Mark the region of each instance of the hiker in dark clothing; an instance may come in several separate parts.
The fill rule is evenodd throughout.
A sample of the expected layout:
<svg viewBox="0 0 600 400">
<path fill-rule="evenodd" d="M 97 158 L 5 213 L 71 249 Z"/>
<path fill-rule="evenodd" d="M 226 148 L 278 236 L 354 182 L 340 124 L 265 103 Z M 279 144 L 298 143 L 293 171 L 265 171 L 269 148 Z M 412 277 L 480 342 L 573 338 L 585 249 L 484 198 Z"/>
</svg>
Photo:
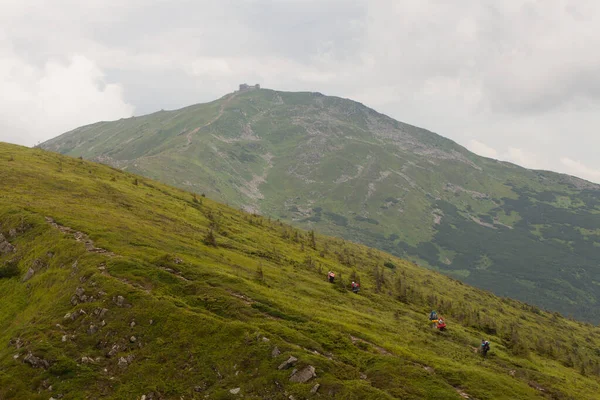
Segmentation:
<svg viewBox="0 0 600 400">
<path fill-rule="evenodd" d="M 335 275 L 333 272 L 329 271 L 328 274 L 328 280 L 330 283 L 334 283 Z"/>
<path fill-rule="evenodd" d="M 484 358 L 485 357 L 486 357 L 488 352 L 490 349 L 490 342 L 482 339 L 481 348 L 481 352 Z"/>
</svg>

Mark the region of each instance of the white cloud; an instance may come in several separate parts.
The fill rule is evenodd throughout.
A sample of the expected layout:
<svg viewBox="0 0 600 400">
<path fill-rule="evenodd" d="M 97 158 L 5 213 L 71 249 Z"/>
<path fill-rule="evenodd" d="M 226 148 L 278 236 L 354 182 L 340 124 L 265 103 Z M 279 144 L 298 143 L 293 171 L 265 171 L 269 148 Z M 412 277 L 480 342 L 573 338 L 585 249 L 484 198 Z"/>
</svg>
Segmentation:
<svg viewBox="0 0 600 400">
<path fill-rule="evenodd" d="M 26 145 L 33 145 L 39 141 L 46 140 L 73 128 L 101 120 L 111 120 L 132 115 L 134 107 L 124 101 L 122 86 L 115 84 L 106 84 L 103 80 L 103 73 L 92 61 L 82 56 L 74 56 L 65 62 L 49 61 L 42 67 L 34 67 L 5 48 L 0 53 L 0 85 L 2 92 L 0 99 L 0 140 Z"/>
<path fill-rule="evenodd" d="M 479 155 L 490 158 L 498 158 L 498 152 L 494 149 L 479 141 L 472 139 L 469 143 L 468 149 L 473 152 Z"/>
</svg>

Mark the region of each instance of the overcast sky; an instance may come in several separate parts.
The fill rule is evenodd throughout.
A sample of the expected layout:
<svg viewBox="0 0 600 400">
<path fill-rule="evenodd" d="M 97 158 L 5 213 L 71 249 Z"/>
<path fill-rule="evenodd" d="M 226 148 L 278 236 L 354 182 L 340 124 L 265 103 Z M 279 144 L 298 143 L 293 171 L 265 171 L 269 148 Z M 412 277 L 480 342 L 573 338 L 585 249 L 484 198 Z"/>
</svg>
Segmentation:
<svg viewBox="0 0 600 400">
<path fill-rule="evenodd" d="M 528 167 L 556 170 L 600 182 L 600 32 L 600 0 L 513 0 L 495 1 L 473 0 L 270 0 L 0 0 L 0 140 L 29 146 L 84 124 L 175 108 L 216 99 L 236 89 L 239 83 L 260 83 L 263 87 L 289 91 L 313 91 L 354 99 L 406 123 L 423 127 L 452 139 L 479 154 L 513 162 Z"/>
</svg>

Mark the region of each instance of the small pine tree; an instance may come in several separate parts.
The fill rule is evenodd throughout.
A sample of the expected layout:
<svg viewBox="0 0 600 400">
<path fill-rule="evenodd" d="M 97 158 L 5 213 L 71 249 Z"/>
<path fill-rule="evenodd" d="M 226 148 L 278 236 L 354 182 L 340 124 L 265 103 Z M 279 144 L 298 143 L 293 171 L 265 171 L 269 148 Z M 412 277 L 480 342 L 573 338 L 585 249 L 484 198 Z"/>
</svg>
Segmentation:
<svg viewBox="0 0 600 400">
<path fill-rule="evenodd" d="M 311 230 L 309 233 L 310 245 L 312 248 L 316 250 L 317 247 L 316 242 L 315 234 L 314 230 Z"/>
<path fill-rule="evenodd" d="M 217 247 L 217 242 L 216 237 L 214 233 L 212 228 L 211 228 L 206 235 L 203 240 L 206 245 Z"/>
<path fill-rule="evenodd" d="M 262 262 L 260 262 L 257 267 L 256 272 L 256 279 L 261 282 L 264 282 L 264 274 L 262 264 Z"/>
</svg>

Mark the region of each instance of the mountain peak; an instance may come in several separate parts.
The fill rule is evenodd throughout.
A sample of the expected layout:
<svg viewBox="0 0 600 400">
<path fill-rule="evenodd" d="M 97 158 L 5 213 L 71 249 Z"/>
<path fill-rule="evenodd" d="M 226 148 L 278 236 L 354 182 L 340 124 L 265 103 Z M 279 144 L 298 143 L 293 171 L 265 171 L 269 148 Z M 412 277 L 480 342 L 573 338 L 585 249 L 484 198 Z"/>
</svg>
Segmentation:
<svg viewBox="0 0 600 400">
<path fill-rule="evenodd" d="M 233 206 L 369 245 L 412 260 L 474 285 L 591 321 L 600 318 L 600 309 L 590 305 L 600 301 L 600 287 L 592 277 L 600 273 L 600 213 L 599 186 L 575 178 L 549 172 L 529 170 L 475 155 L 456 143 L 432 132 L 393 119 L 352 100 L 310 92 L 284 92 L 246 85 L 216 101 L 152 115 L 79 128 L 43 144 L 42 148 L 106 163 L 114 167 L 145 175 L 196 193 L 203 193 Z"/>
</svg>

